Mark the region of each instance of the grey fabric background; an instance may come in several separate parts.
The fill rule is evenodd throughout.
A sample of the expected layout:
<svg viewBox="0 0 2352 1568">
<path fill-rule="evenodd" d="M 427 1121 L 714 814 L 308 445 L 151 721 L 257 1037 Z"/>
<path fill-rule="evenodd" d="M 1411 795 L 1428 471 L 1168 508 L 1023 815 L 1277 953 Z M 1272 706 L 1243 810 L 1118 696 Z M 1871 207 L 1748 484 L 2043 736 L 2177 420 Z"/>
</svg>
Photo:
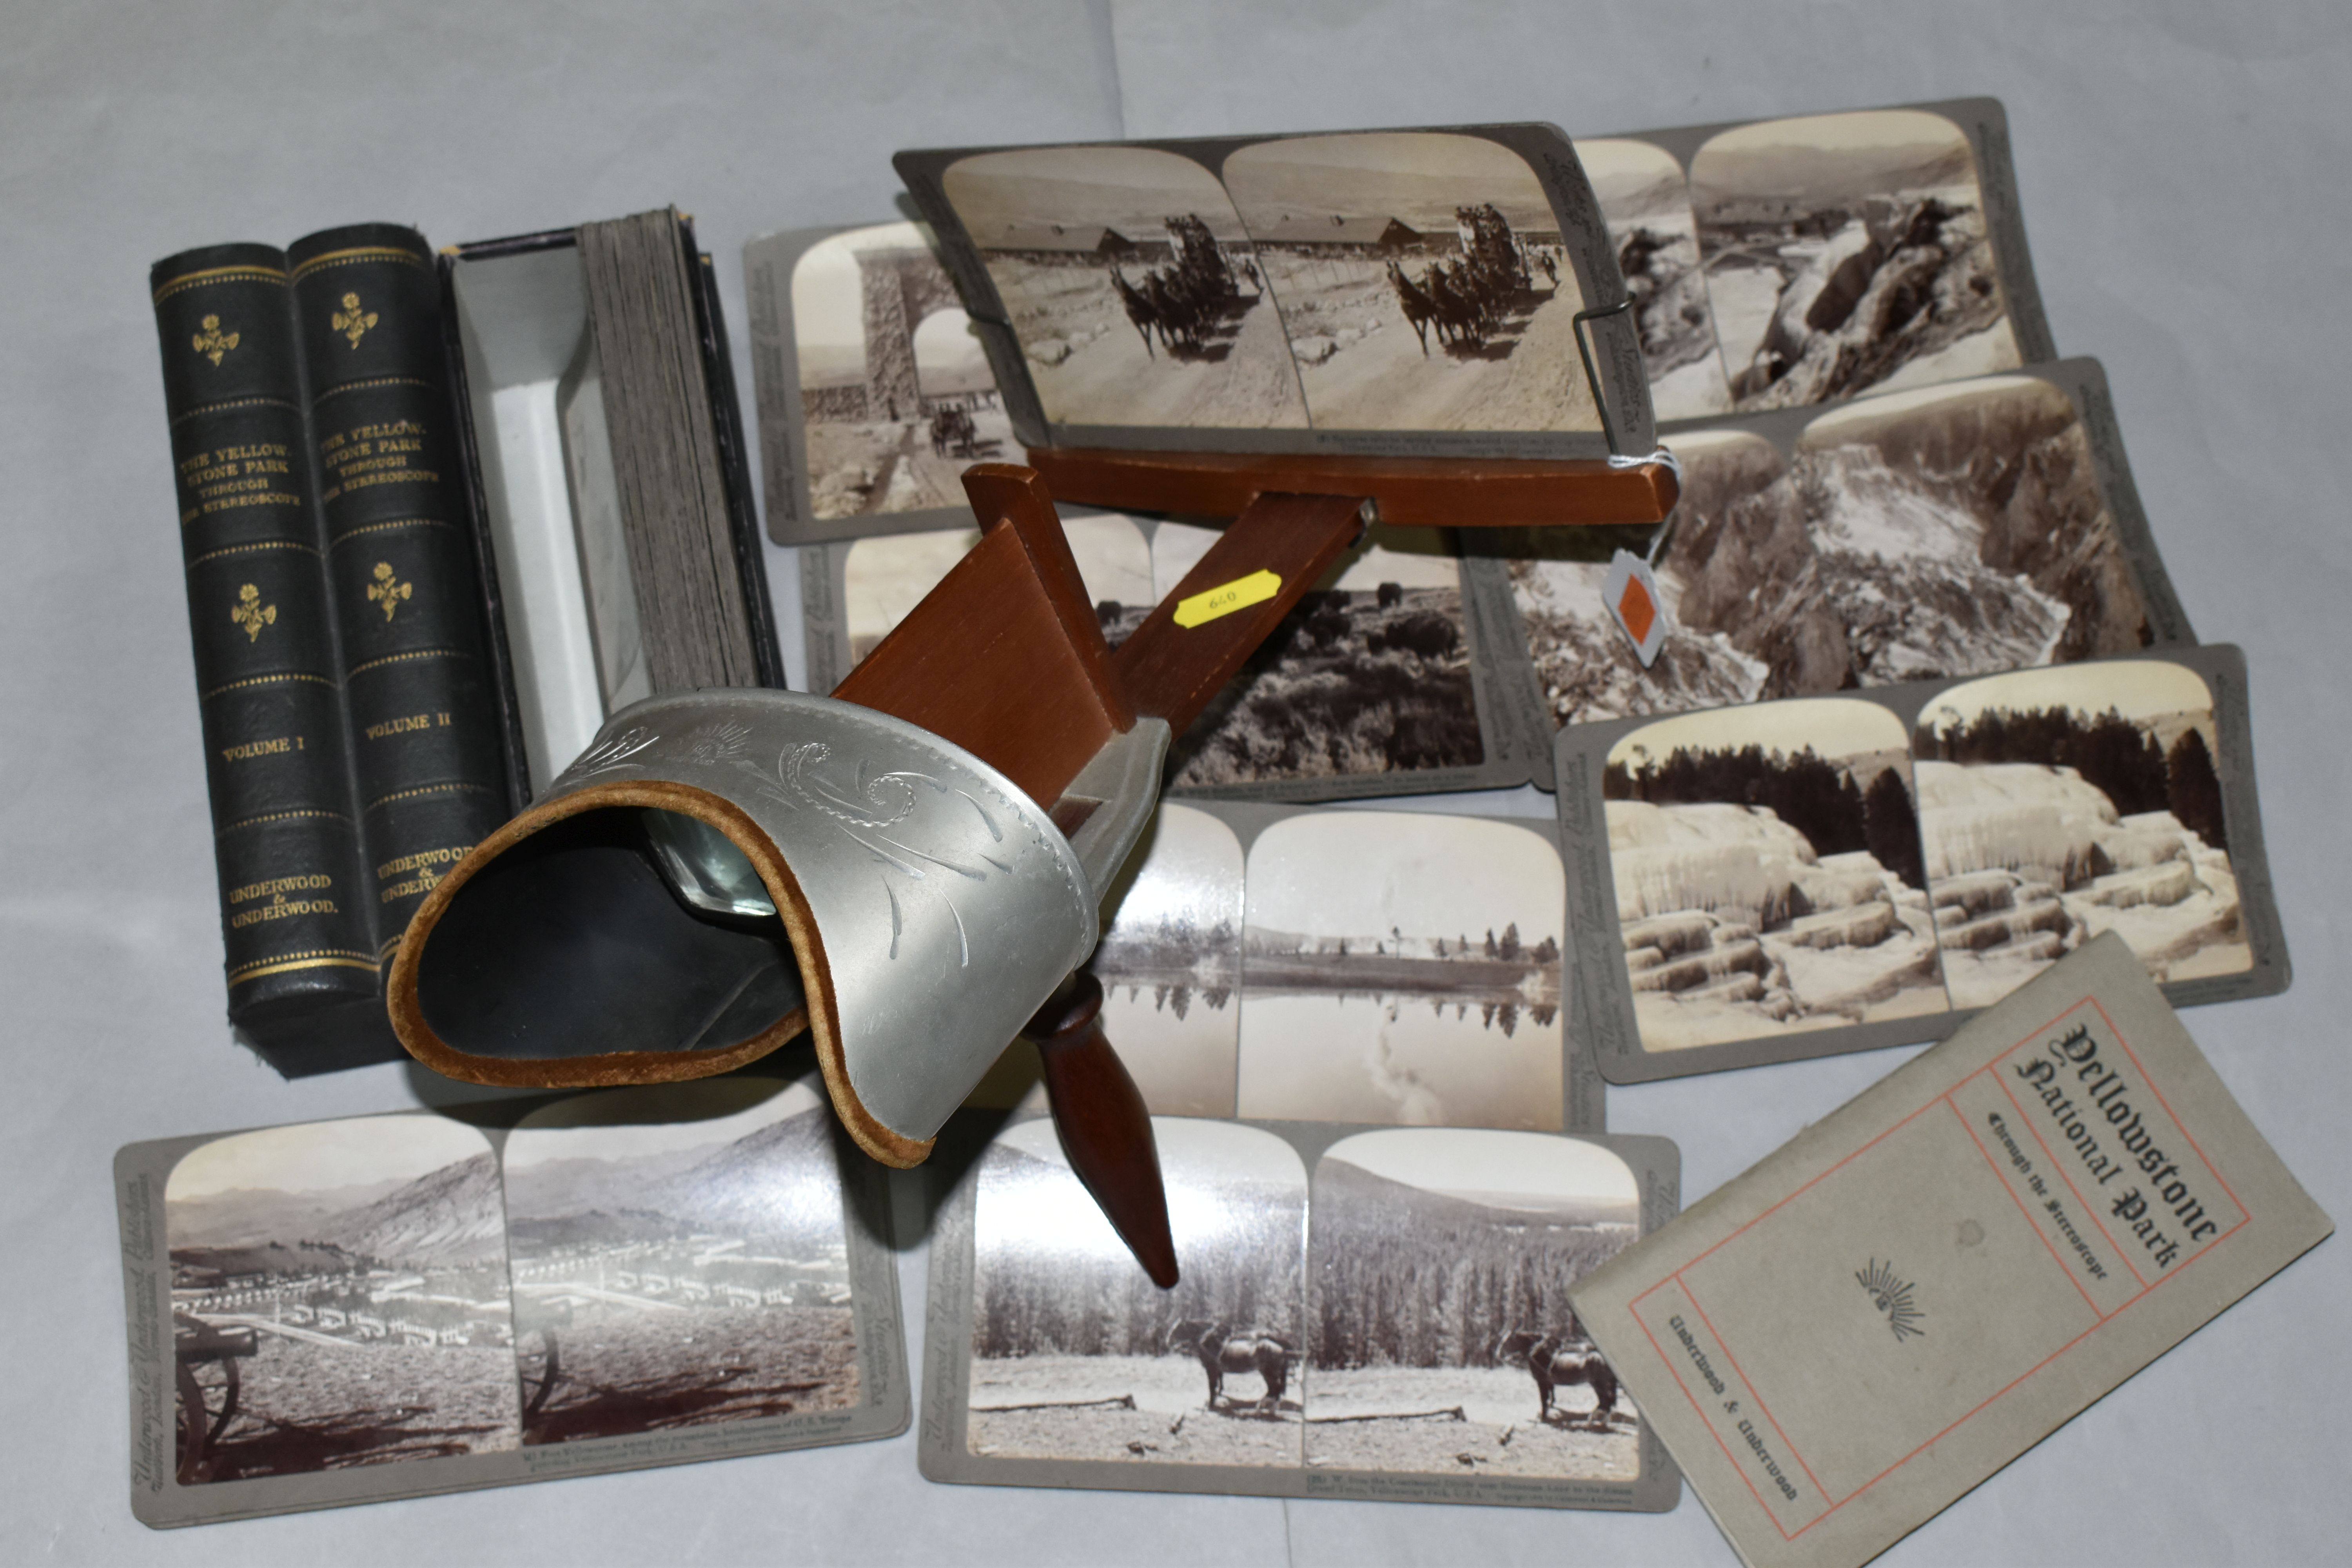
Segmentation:
<svg viewBox="0 0 2352 1568">
<path fill-rule="evenodd" d="M 413 222 L 444 244 L 679 204 L 717 258 L 745 366 L 740 248 L 754 232 L 888 215 L 899 145 L 1541 118 L 1579 134 L 1990 92 L 2007 101 L 2033 257 L 2060 349 L 2105 360 L 2154 530 L 2200 634 L 2247 648 L 2268 841 L 2299 980 L 2286 996 L 2187 1016 L 2230 1086 L 2324 1206 L 2352 1216 L 2352 981 L 2343 968 L 2352 866 L 2344 820 L 2352 552 L 2343 383 L 2352 250 L 2344 192 L 2352 139 L 2352 9 L 2322 2 L 1667 0 L 1614 6 L 1390 0 L 969 0 L 952 5 L 672 0 L 670 4 L 10 0 L 0 20 L 0 932 L 8 1076 L 0 1089 L 1 1561 L 711 1563 L 1730 1563 L 1731 1554 L 1694 1499 L 1668 1517 L 1636 1517 L 932 1487 L 904 1440 L 154 1535 L 128 1513 L 120 1289 L 108 1167 L 118 1144 L 174 1133 L 392 1109 L 454 1091 L 394 1067 L 288 1085 L 230 1042 L 223 1019 L 214 880 L 146 266 L 176 248 L 382 217 Z M 2352 1245 L 2336 1239 L 1890 1553 L 1889 1563 L 2340 1563 L 2352 1525 L 2344 1444 Z M 1613 1092 L 1612 1128 L 1676 1138 L 1696 1198 L 1896 1064 L 1881 1053 Z M 924 1279 L 919 1185 L 899 1178 L 904 1283 L 919 1341 Z M 771 552 L 779 607 L 797 605 L 791 560 Z M 1486 807 L 1543 811 L 1528 792 Z"/>
</svg>

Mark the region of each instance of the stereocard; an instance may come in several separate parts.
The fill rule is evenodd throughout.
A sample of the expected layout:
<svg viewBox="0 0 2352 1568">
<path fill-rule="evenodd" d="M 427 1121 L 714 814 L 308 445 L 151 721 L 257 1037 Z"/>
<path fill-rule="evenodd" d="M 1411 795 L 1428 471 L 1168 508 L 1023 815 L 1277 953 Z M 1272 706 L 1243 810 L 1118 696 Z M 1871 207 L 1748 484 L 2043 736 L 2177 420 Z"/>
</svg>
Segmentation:
<svg viewBox="0 0 2352 1568">
<path fill-rule="evenodd" d="M 1611 1082 L 1631 1082 L 1939 1038 L 2093 936 L 2119 929 L 2177 1005 L 2277 993 L 2291 976 L 2262 837 L 2242 654 L 2217 645 L 1570 729 L 1559 738 L 1558 797 L 1570 889 L 1579 1029 Z"/>
<path fill-rule="evenodd" d="M 1545 819 L 1165 801 L 1108 901 L 1101 942 L 1087 966 L 1105 986 L 1104 1028 L 1154 1115 L 1591 1132 L 1605 1127 L 1605 1089 L 1588 1051 L 1568 1026 L 1564 873 L 1554 824 Z M 1034 1046 L 1016 1041 L 968 1103 L 1009 1110 L 1036 1089 L 1040 1069 Z"/>
<path fill-rule="evenodd" d="M 1444 530 L 1375 527 L 1339 562 L 1171 749 L 1169 793 L 1276 800 L 1315 800 L 1507 787 L 1528 782 L 1549 738 L 1541 721 L 1504 698 L 1515 678 L 1496 640 L 1507 628 L 1472 612 L 1466 563 Z M 967 510 L 960 527 L 803 548 L 802 602 L 811 690 L 827 691 L 952 568 L 979 536 Z M 1075 510 L 1064 517 L 1064 528 L 1107 640 L 1116 647 L 1217 539 L 1217 531 L 1191 523 Z"/>
<path fill-rule="evenodd" d="M 2134 486 L 2104 375 L 2095 360 L 2074 360 L 1816 407 L 1738 416 L 1672 434 L 1684 489 L 1655 563 L 1668 625 L 1661 653 L 1646 668 L 1611 617 L 1603 595 L 1611 547 L 1648 548 L 1628 530 L 1464 531 L 1465 583 L 1475 619 L 1498 624 L 1492 640 L 1518 653 L 1492 680 L 1498 705 L 1535 730 L 2076 660 L 2196 640 L 2162 563 Z"/>
<path fill-rule="evenodd" d="M 1169 1294 L 1145 1281 L 1066 1167 L 1047 1120 L 1020 1117 L 994 1127 L 950 1124 L 982 1147 L 945 1202 L 933 1232 L 920 1466 L 934 1481 L 1664 1510 L 1679 1496 L 1676 1470 L 1567 1308 L 1571 1283 L 1674 1213 L 1679 1154 L 1665 1139 L 1159 1118 L 1153 1124 L 1185 1279 Z M 1447 1281 L 1492 1280 L 1485 1295 Z"/>
<path fill-rule="evenodd" d="M 989 350 L 1015 429 L 1028 446 L 1530 457 L 1646 456 L 1654 437 L 1645 370 L 1606 227 L 1568 138 L 1554 126 L 1533 123 L 900 153 L 894 159 Z M 1400 315 L 1385 336 L 1359 326 L 1364 309 Z"/>
<path fill-rule="evenodd" d="M 420 1110 L 127 1145 L 115 1160 L 131 1354 L 131 1507 L 138 1519 L 158 1528 L 887 1436 L 905 1429 L 909 1405 L 884 1172 L 845 1142 L 803 1051 L 793 1077 L 753 1075 L 476 1108 L 467 1119 Z"/>
</svg>

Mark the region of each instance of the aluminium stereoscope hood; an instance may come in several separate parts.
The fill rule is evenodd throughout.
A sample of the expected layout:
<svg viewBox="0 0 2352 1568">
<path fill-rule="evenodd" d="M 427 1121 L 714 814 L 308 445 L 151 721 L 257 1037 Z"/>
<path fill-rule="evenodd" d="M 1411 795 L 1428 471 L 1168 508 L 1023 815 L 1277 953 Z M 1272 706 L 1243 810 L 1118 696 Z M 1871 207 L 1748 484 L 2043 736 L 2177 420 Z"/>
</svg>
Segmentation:
<svg viewBox="0 0 2352 1568">
<path fill-rule="evenodd" d="M 810 1030 L 834 1103 L 862 1148 L 900 1167 L 922 1161 L 939 1127 L 1097 941 L 1098 889 L 1078 852 L 1037 804 L 991 764 L 915 724 L 845 702 L 769 689 L 726 689 L 655 698 L 620 711 L 531 808 L 478 845 L 446 876 L 416 913 L 393 966 L 388 999 L 394 1027 L 412 1055 L 446 1075 L 479 1083 L 543 1087 L 638 1083 L 705 1076 L 756 1058 Z"/>
</svg>

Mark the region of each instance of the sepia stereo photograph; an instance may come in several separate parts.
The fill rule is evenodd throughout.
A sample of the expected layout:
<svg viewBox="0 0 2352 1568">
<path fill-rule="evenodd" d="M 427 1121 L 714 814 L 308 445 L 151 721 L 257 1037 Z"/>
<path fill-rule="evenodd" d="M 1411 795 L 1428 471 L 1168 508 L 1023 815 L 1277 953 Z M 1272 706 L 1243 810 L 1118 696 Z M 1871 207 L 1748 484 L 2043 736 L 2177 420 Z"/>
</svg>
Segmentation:
<svg viewBox="0 0 2352 1568">
<path fill-rule="evenodd" d="M 977 249 L 1003 304 L 1048 421 L 1108 426 L 1302 428 L 1309 422 L 1278 309 L 1268 292 L 1244 224 L 1214 174 L 1181 154 L 1136 146 L 1019 148 L 965 158 L 944 171 L 943 191 Z"/>
<path fill-rule="evenodd" d="M 1897 717 L 1874 702 L 1816 698 L 1684 715 L 1637 729 L 1610 747 L 1601 783 L 1623 960 L 1644 1049 L 1663 1052 L 1765 1035 L 1949 1011 L 1920 845 L 1906 736 Z"/>
</svg>

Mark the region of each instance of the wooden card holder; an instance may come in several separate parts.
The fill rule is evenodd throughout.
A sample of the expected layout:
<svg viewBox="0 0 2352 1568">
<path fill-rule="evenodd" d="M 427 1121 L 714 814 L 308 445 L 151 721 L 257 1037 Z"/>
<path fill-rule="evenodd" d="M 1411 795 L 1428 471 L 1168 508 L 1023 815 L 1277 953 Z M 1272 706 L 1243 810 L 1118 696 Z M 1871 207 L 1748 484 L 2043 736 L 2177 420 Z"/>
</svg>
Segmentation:
<svg viewBox="0 0 2352 1568">
<path fill-rule="evenodd" d="M 1029 448 L 1029 461 L 1061 501 L 1115 509 L 1239 517 L 1263 494 L 1343 496 L 1371 505 L 1378 521 L 1402 526 L 1505 527 L 1656 523 L 1664 521 L 1679 496 L 1675 465 L 1657 457 L 1637 461 L 1601 458 L 1549 460 L 1164 452 L 1091 448 Z"/>
</svg>

